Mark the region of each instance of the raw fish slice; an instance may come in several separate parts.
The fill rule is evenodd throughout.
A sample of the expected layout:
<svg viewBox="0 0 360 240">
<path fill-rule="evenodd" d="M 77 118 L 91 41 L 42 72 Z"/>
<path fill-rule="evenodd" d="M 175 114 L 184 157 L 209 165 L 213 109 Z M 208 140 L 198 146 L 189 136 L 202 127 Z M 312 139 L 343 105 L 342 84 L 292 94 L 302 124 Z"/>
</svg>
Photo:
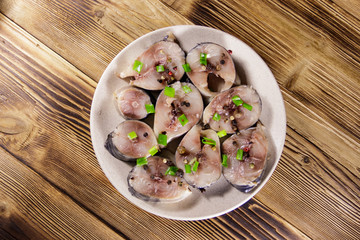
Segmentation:
<svg viewBox="0 0 360 240">
<path fill-rule="evenodd" d="M 145 118 L 148 114 L 146 109 L 146 105 L 152 104 L 149 95 L 143 90 L 133 87 L 125 87 L 115 91 L 115 97 L 117 105 L 117 108 L 122 116 L 126 119 L 132 119 L 139 120 Z"/>
<path fill-rule="evenodd" d="M 180 80 L 184 74 L 184 70 L 182 66 L 185 62 L 185 53 L 175 41 L 175 38 L 173 34 L 169 34 L 163 41 L 158 42 L 151 46 L 136 59 L 143 64 L 140 73 L 133 69 L 134 65 L 132 64 L 126 69 L 120 73 L 120 78 L 132 77 L 135 79 L 130 81 L 130 85 L 137 86 L 144 89 L 153 90 L 160 90 L 172 82 Z M 164 66 L 164 71 L 160 72 L 157 71 L 156 66 L 160 65 Z"/>
<path fill-rule="evenodd" d="M 202 129 L 199 125 L 195 125 L 184 137 L 178 147 L 175 156 L 177 166 L 184 171 L 184 178 L 191 186 L 202 189 L 208 187 L 219 179 L 221 175 L 220 145 L 220 142 L 216 132 L 210 129 L 206 130 L 202 130 Z M 197 170 L 190 173 L 186 173 L 185 164 L 191 165 L 192 170 L 196 161 L 199 162 Z M 215 146 L 207 144 L 203 144 L 202 141 L 203 137 L 213 140 Z"/>
<path fill-rule="evenodd" d="M 234 134 L 222 143 L 222 153 L 226 155 L 228 167 L 223 167 L 223 173 L 228 182 L 241 191 L 247 192 L 254 188 L 259 183 L 266 164 L 268 149 L 268 142 L 266 138 L 263 124 L 258 123 L 256 127 L 241 131 L 239 134 Z M 243 152 L 242 160 L 235 159 L 242 154 L 237 152 L 240 148 Z"/>
<path fill-rule="evenodd" d="M 203 110 L 203 101 L 201 95 L 194 85 L 188 83 L 184 83 L 176 82 L 170 86 L 175 90 L 175 97 L 170 97 L 165 95 L 165 89 L 161 92 L 158 98 L 155 109 L 154 131 L 157 138 L 160 134 L 167 134 L 167 142 L 169 142 L 173 139 L 182 135 L 185 133 L 200 120 Z M 189 121 L 183 126 L 180 121 L 183 115 L 187 117 L 185 118 Z M 186 93 L 184 89 L 190 89 L 191 92 Z"/>
<path fill-rule="evenodd" d="M 236 78 L 236 74 L 235 67 L 234 63 L 230 55 L 226 49 L 219 45 L 214 43 L 200 43 L 189 52 L 186 58 L 186 62 L 190 65 L 191 71 L 186 73 L 190 79 L 203 95 L 208 97 L 212 97 L 219 93 L 228 89 L 233 85 Z M 206 65 L 200 62 L 200 57 L 201 53 L 206 54 Z"/>
<path fill-rule="evenodd" d="M 147 165 L 140 166 L 136 166 L 132 169 L 127 178 L 129 187 L 129 191 L 135 196 L 143 200 L 147 201 L 151 201 L 174 202 L 179 201 L 187 197 L 191 192 L 187 183 L 183 181 L 181 177 L 176 175 L 174 176 L 165 173 L 171 164 L 170 160 L 158 156 L 154 156 L 147 158 Z"/>
<path fill-rule="evenodd" d="M 154 134 L 152 129 L 145 123 L 137 120 L 128 120 L 119 124 L 114 131 L 109 134 L 107 139 L 105 143 L 105 148 L 115 157 L 123 161 L 133 161 L 138 158 L 150 156 L 149 150 L 153 147 L 158 148 L 157 140 Z M 137 137 L 133 139 L 130 138 L 128 133 L 135 132 Z"/>
<path fill-rule="evenodd" d="M 203 123 L 208 124 L 213 130 L 218 131 L 224 130 L 228 133 L 234 133 L 234 132 L 248 128 L 255 124 L 258 120 L 260 116 L 261 112 L 261 101 L 259 96 L 255 90 L 251 87 L 246 85 L 242 85 L 237 87 L 234 87 L 221 93 L 214 97 L 205 109 L 203 115 Z M 241 98 L 240 99 L 245 103 L 238 106 L 234 103 L 233 97 L 237 96 Z M 251 106 L 251 110 L 244 107 L 244 104 L 247 104 Z M 219 118 L 214 117 L 217 113 Z"/>
</svg>

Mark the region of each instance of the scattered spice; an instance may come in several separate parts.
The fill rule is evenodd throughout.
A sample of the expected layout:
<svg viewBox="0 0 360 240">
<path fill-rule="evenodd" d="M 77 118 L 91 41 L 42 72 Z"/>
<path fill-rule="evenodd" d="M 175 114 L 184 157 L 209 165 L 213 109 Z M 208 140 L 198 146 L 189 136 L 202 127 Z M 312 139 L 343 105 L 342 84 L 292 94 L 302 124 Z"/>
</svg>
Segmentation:
<svg viewBox="0 0 360 240">
<path fill-rule="evenodd" d="M 236 113 L 235 116 L 235 118 L 241 118 L 242 114 L 243 113 Z"/>
<path fill-rule="evenodd" d="M 145 137 L 149 136 L 148 135 L 148 133 L 146 132 L 142 135 Z"/>
<path fill-rule="evenodd" d="M 200 192 L 202 193 L 206 191 L 206 189 L 204 188 L 199 188 Z"/>
<path fill-rule="evenodd" d="M 220 64 L 224 65 L 225 64 L 225 60 L 221 60 L 220 63 Z"/>
<path fill-rule="evenodd" d="M 182 155 L 186 153 L 186 148 L 183 146 L 179 146 L 177 150 L 180 155 Z"/>
</svg>

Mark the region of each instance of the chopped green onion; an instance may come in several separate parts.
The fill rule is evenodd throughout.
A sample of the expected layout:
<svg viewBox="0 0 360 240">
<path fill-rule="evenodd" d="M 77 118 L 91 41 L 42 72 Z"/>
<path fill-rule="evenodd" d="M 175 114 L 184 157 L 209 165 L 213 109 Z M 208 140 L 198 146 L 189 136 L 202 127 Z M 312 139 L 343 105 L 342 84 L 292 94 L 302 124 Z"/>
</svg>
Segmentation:
<svg viewBox="0 0 360 240">
<path fill-rule="evenodd" d="M 166 86 L 164 90 L 164 94 L 169 97 L 173 97 L 171 98 L 175 97 L 175 89 L 171 87 Z"/>
<path fill-rule="evenodd" d="M 197 161 L 195 161 L 194 165 L 192 167 L 192 171 L 195 172 L 199 169 L 198 168 L 199 162 Z"/>
<path fill-rule="evenodd" d="M 182 115 L 178 117 L 178 119 L 180 122 L 182 126 L 186 125 L 189 121 L 185 115 L 186 114 L 182 114 Z"/>
<path fill-rule="evenodd" d="M 164 72 L 165 71 L 164 66 L 165 65 L 157 65 L 156 67 L 156 71 L 159 72 Z"/>
<path fill-rule="evenodd" d="M 197 158 L 195 157 L 188 163 L 191 165 L 196 161 L 197 161 Z"/>
<path fill-rule="evenodd" d="M 203 53 L 200 53 L 200 64 L 201 64 L 206 66 L 207 64 L 207 54 Z"/>
<path fill-rule="evenodd" d="M 185 173 L 191 173 L 191 165 L 187 164 L 185 164 Z"/>
<path fill-rule="evenodd" d="M 143 63 L 137 60 L 135 60 L 133 66 L 133 70 L 137 71 L 139 74 L 141 72 L 143 65 Z"/>
<path fill-rule="evenodd" d="M 228 159 L 227 155 L 226 154 L 222 154 L 222 166 L 227 167 L 228 167 L 227 159 Z"/>
<path fill-rule="evenodd" d="M 215 113 L 213 117 L 213 120 L 218 121 L 222 118 L 221 117 L 218 113 Z"/>
<path fill-rule="evenodd" d="M 155 113 L 154 105 L 152 104 L 145 104 L 145 106 L 147 113 Z"/>
<path fill-rule="evenodd" d="M 232 99 L 233 103 L 237 106 L 239 106 L 244 103 L 242 99 L 241 101 L 241 98 L 237 95 L 233 96 Z"/>
<path fill-rule="evenodd" d="M 165 173 L 165 175 L 170 175 L 175 176 L 178 169 L 176 166 L 172 166 L 168 167 L 168 168 Z"/>
<path fill-rule="evenodd" d="M 220 138 L 221 138 L 227 135 L 226 131 L 224 130 L 217 132 L 217 134 L 219 137 Z"/>
<path fill-rule="evenodd" d="M 153 146 L 148 152 L 153 156 L 158 152 L 158 150 L 157 146 Z"/>
<path fill-rule="evenodd" d="M 243 159 L 243 151 L 244 153 L 243 149 L 238 149 L 236 156 L 236 159 L 242 161 Z"/>
<path fill-rule="evenodd" d="M 216 141 L 212 139 L 204 137 L 203 136 L 202 143 L 205 144 L 206 144 L 214 146 L 216 145 Z"/>
<path fill-rule="evenodd" d="M 185 72 L 190 72 L 191 70 L 190 65 L 187 63 L 183 64 L 182 66 Z"/>
<path fill-rule="evenodd" d="M 189 86 L 185 85 L 183 85 L 182 88 L 186 94 L 187 93 L 193 92 L 192 91 L 192 90 Z"/>
<path fill-rule="evenodd" d="M 158 143 L 161 145 L 166 146 L 167 144 L 167 135 L 163 134 L 159 134 L 158 139 Z"/>
<path fill-rule="evenodd" d="M 128 133 L 128 138 L 131 140 L 138 137 L 137 136 L 137 135 L 135 131 L 131 131 L 133 132 Z"/>
<path fill-rule="evenodd" d="M 148 162 L 146 158 L 147 157 L 141 157 L 143 158 L 138 158 L 137 161 L 137 166 L 140 166 L 148 164 Z"/>
<path fill-rule="evenodd" d="M 250 111 L 252 110 L 252 106 L 248 104 L 244 103 L 243 104 L 242 106 Z"/>
</svg>

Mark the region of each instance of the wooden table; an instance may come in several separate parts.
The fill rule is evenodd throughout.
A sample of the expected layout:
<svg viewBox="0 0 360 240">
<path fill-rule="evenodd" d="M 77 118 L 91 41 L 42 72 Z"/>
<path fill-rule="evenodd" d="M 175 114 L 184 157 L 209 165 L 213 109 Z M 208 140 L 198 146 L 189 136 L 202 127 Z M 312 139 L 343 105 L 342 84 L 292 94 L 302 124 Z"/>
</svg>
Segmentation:
<svg viewBox="0 0 360 240">
<path fill-rule="evenodd" d="M 2 239 L 222 239 L 360 239 L 360 120 L 360 2 L 356 0 L 283 1 L 279 0 L 262 1 L 143 0 L 0 0 L 0 235 Z M 267 63 L 275 76 L 284 98 L 287 115 L 287 136 L 281 160 L 271 179 L 255 197 L 239 208 L 219 217 L 198 221 L 178 221 L 162 218 L 146 212 L 135 206 L 114 189 L 100 168 L 92 148 L 89 125 L 89 116 L 93 94 L 101 75 L 111 60 L 128 44 L 144 34 L 162 27 L 185 24 L 194 24 L 212 27 L 234 35 L 254 49 Z"/>
</svg>

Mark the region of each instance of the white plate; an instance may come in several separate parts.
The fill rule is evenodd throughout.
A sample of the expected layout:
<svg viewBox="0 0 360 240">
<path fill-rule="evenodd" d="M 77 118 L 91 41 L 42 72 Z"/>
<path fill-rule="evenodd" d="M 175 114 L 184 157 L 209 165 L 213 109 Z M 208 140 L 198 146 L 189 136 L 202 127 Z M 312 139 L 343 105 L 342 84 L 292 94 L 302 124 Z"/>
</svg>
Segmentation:
<svg viewBox="0 0 360 240">
<path fill-rule="evenodd" d="M 182 220 L 199 220 L 219 216 L 239 207 L 255 195 L 269 179 L 275 169 L 280 158 L 284 143 L 286 131 L 286 120 L 284 104 L 277 82 L 265 62 L 247 45 L 235 37 L 221 31 L 206 27 L 185 25 L 187 26 L 176 26 L 160 29 L 145 35 L 132 42 L 118 54 L 108 66 L 102 76 L 95 91 L 91 109 L 90 126 L 93 145 L 99 163 L 105 174 L 116 189 L 130 201 L 137 206 L 151 213 L 168 218 Z M 169 31 L 173 32 L 186 53 L 198 43 L 203 42 L 214 42 L 232 50 L 232 55 L 239 75 L 243 84 L 252 85 L 258 92 L 262 100 L 263 108 L 260 119 L 267 129 L 267 133 L 269 140 L 269 149 L 270 157 L 261 182 L 251 193 L 243 193 L 230 186 L 223 177 L 204 193 L 194 189 L 190 197 L 178 203 L 156 203 L 143 201 L 131 195 L 127 185 L 127 176 L 133 165 L 116 159 L 104 148 L 104 143 L 108 134 L 123 120 L 116 110 L 113 97 L 114 90 L 126 83 L 117 77 L 122 68 L 132 63 L 137 56 L 150 46 L 164 37 Z"/>
</svg>

